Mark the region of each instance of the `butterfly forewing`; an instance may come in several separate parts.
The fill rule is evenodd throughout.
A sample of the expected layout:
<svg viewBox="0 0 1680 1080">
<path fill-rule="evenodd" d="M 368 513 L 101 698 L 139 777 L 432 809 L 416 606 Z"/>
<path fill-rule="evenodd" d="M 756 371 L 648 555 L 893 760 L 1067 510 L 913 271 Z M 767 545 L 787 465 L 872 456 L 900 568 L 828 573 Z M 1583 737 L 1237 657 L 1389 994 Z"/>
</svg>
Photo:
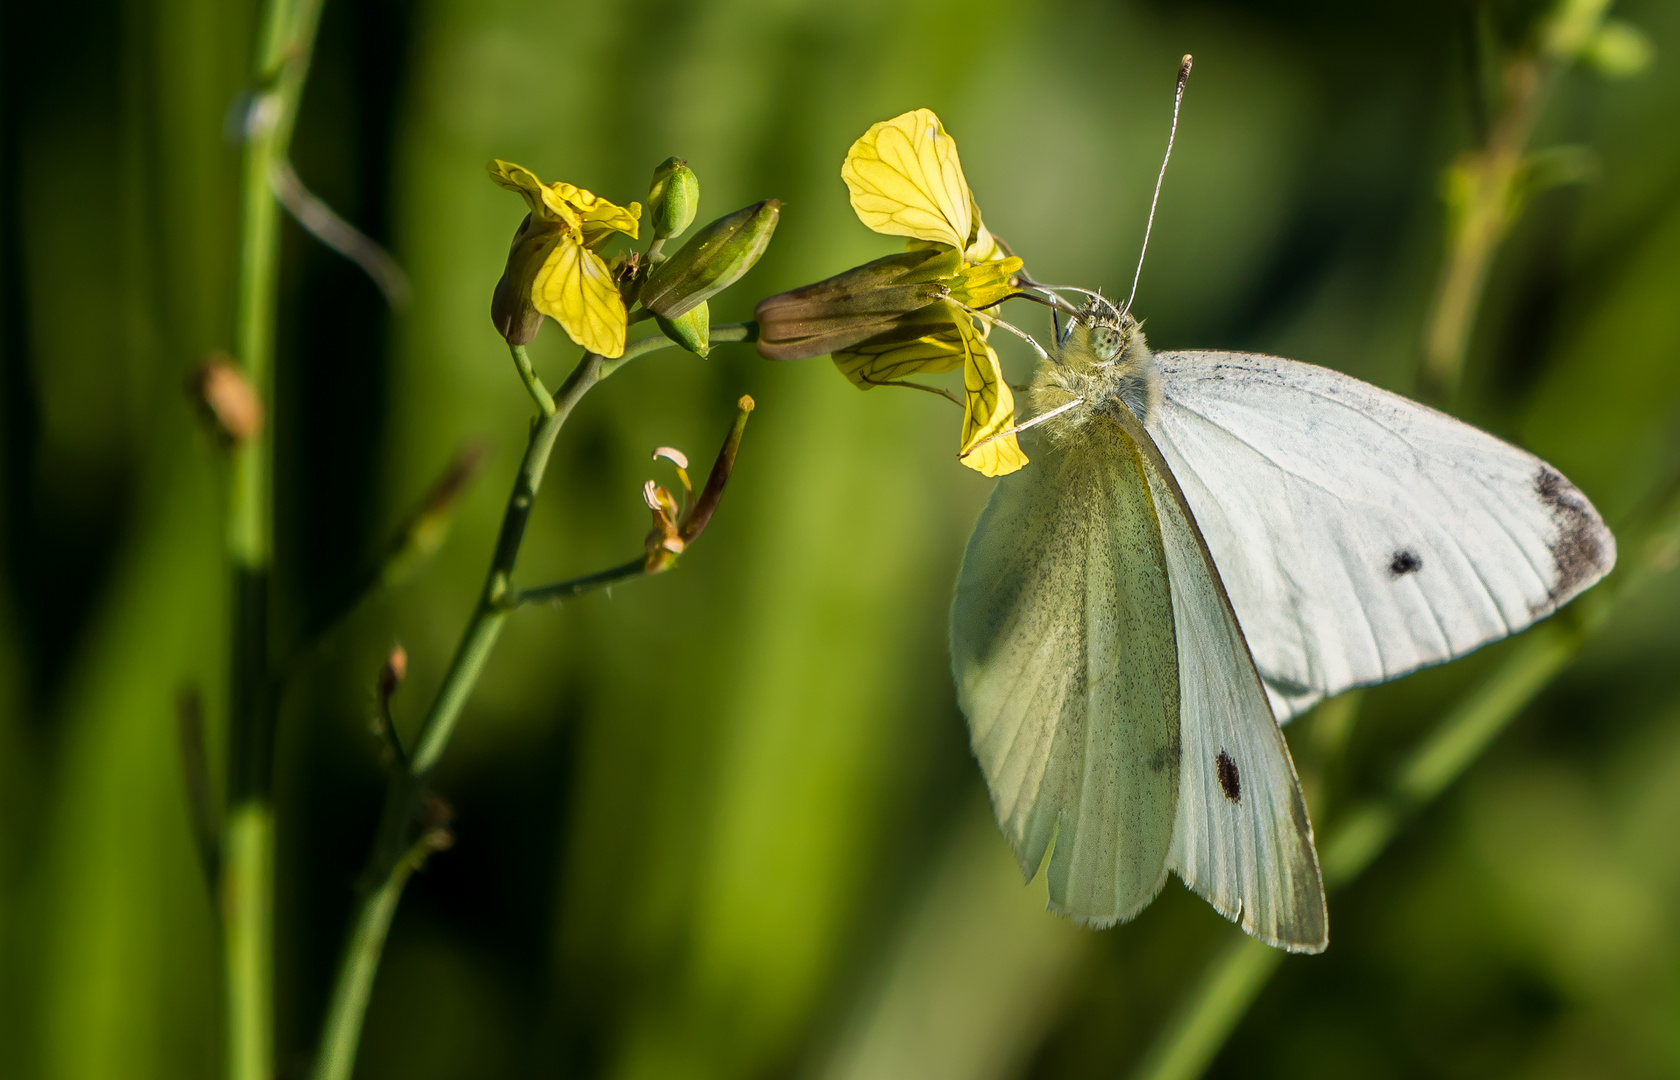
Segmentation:
<svg viewBox="0 0 1680 1080">
<path fill-rule="evenodd" d="M 1115 411 L 1142 451 L 1142 464 L 1156 506 L 1171 587 L 1180 680 L 1182 745 L 1177 814 L 1169 864 L 1190 888 L 1256 938 L 1291 951 L 1320 952 L 1328 941 L 1326 908 L 1310 823 L 1290 755 L 1209 551 L 1199 536 L 1195 519 L 1158 449 L 1128 411 Z"/>
<path fill-rule="evenodd" d="M 952 657 L 959 697 L 996 811 L 1026 875 L 1034 874 L 1053 839 L 1049 884 L 1052 905 L 1086 922 L 1104 924 L 1132 917 L 1153 898 L 1164 881 L 1179 787 L 1179 711 L 1177 655 L 1165 556 L 1138 449 L 1117 425 L 1092 423 L 1088 437 L 1030 446 L 1033 468 L 1000 480 L 966 548 L 952 611 Z"/>
<path fill-rule="evenodd" d="M 1158 353 L 1165 401 L 1150 429 L 1202 530 L 1279 718 L 1294 716 L 1324 697 L 1451 658 L 1524 628 L 1600 579 L 1615 562 L 1615 541 L 1585 496 L 1538 458 L 1443 414 L 1325 368 L 1272 357 L 1212 352 Z"/>
</svg>

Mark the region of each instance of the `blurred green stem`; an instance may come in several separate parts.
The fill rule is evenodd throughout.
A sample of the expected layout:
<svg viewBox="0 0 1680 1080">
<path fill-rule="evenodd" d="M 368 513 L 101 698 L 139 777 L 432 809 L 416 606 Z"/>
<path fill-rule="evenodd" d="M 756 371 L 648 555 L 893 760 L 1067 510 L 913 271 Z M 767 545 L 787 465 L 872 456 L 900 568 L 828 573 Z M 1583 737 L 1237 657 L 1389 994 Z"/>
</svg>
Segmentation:
<svg viewBox="0 0 1680 1080">
<path fill-rule="evenodd" d="M 1481 147 L 1463 152 L 1446 172 L 1445 183 L 1448 211 L 1447 252 L 1427 323 L 1423 372 L 1426 388 L 1437 397 L 1448 398 L 1457 388 L 1492 260 L 1516 219 L 1518 208 L 1517 181 L 1524 163 L 1526 147 L 1552 74 L 1535 56 L 1523 55 L 1509 59 L 1503 70 L 1504 101 Z"/>
<path fill-rule="evenodd" d="M 1192 1080 L 1203 1073 L 1286 954 L 1244 935 L 1233 939 L 1206 968 L 1197 984 L 1144 1056 L 1134 1075 L 1152 1080 Z"/>
<path fill-rule="evenodd" d="M 227 798 L 220 885 L 224 940 L 227 1075 L 233 1080 L 270 1080 L 273 1074 L 272 904 L 274 839 L 271 769 L 275 711 L 274 678 L 269 654 L 268 603 L 272 540 L 272 422 L 232 449 L 226 543 L 233 581 L 231 624 Z M 245 140 L 236 338 L 239 364 L 261 401 L 272 403 L 278 259 L 279 209 L 269 184 L 273 166 L 286 156 L 319 20 L 321 0 L 270 0 L 264 7 L 254 67 L 255 92 L 241 121 Z"/>
<path fill-rule="evenodd" d="M 394 767 L 373 850 L 327 1012 L 314 1074 L 316 1080 L 348 1080 L 352 1073 L 365 1011 L 392 917 L 406 879 L 425 850 L 416 848 L 413 834 L 433 770 L 515 603 L 510 584 L 526 526 L 557 436 L 576 404 L 601 378 L 606 361 L 594 353 L 586 354 L 532 427 L 523 461 L 507 504 L 491 565 L 478 603 L 430 709 L 421 724 L 408 759 Z M 511 346 L 515 361 L 539 405 L 547 395 L 520 346 Z"/>
<path fill-rule="evenodd" d="M 1426 391 L 1442 400 L 1456 392 L 1493 260 L 1538 184 L 1535 156 L 1527 150 L 1539 117 L 1561 74 L 1575 62 L 1603 26 L 1609 0 L 1561 0 L 1535 25 L 1533 44 L 1500 60 L 1499 104 L 1480 146 L 1463 152 L 1445 171 L 1443 196 L 1447 206 L 1447 236 L 1445 258 L 1426 325 L 1423 382 Z M 1551 182 L 1581 177 L 1559 176 Z"/>
</svg>

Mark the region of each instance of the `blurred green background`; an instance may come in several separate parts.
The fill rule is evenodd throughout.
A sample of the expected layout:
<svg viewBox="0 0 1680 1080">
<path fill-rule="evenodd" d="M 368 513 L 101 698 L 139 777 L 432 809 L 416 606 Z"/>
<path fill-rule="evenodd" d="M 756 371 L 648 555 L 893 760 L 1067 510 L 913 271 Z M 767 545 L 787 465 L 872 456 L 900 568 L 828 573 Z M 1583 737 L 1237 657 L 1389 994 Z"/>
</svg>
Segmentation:
<svg viewBox="0 0 1680 1080">
<path fill-rule="evenodd" d="M 372 681 L 393 641 L 411 652 L 398 721 L 418 718 L 472 606 L 531 409 L 486 312 L 521 206 L 483 173 L 494 155 L 628 203 L 667 154 L 685 156 L 702 179 L 702 221 L 764 196 L 786 202 L 776 241 L 750 277 L 713 303 L 713 323 L 748 318 L 753 301 L 896 249 L 855 221 L 837 172 L 847 145 L 872 122 L 923 105 L 942 115 L 987 220 L 1041 279 L 1125 290 L 1135 260 L 1181 52 L 1197 56 L 1137 305 L 1156 347 L 1250 348 L 1324 364 L 1411 393 L 1442 246 L 1441 169 L 1476 137 L 1469 57 L 1479 9 L 1514 36 L 1537 8 L 1520 4 L 955 2 L 328 0 L 292 158 L 307 185 L 393 251 L 414 282 L 413 306 L 393 315 L 358 270 L 287 224 L 277 398 L 278 626 L 293 626 L 362 566 L 461 445 L 482 438 L 492 454 L 445 550 L 401 591 L 368 602 L 302 662 L 285 696 L 279 753 L 278 1040 L 282 1076 L 306 1072 L 357 872 L 380 804 Z M 1048 916 L 996 832 L 948 680 L 944 622 L 957 558 L 990 483 L 956 464 L 957 413 L 928 395 L 855 391 L 822 360 L 775 366 L 734 345 L 703 360 L 672 350 L 637 361 L 590 396 L 564 433 L 520 563 L 527 584 L 594 570 L 634 555 L 648 523 L 638 490 L 661 443 L 708 462 L 743 391 L 759 403 L 721 513 L 675 573 L 515 617 L 451 745 L 436 786 L 455 808 L 457 841 L 409 886 L 374 993 L 359 1077 L 1071 1077 L 1124 1075 L 1232 927 L 1175 883 L 1135 924 L 1095 934 Z M 221 0 L 92 0 L 85 4 L 5 4 L 0 25 L 0 1075 L 43 1078 L 208 1077 L 220 1072 L 219 937 L 192 848 L 172 705 L 183 685 L 223 697 L 222 459 L 182 392 L 188 371 L 232 339 L 239 150 L 223 133 L 250 70 L 252 5 Z M 1211 1069 L 1227 1076 L 1680 1076 L 1680 575 L 1666 572 L 1617 609 L 1570 668 L 1362 880 L 1331 897 L 1332 948 L 1286 962 Z M 1535 199 L 1496 264 L 1455 411 L 1548 457 L 1618 525 L 1675 478 L 1680 459 L 1680 4 L 1631 0 L 1614 8 L 1656 43 L 1652 68 L 1624 82 L 1570 73 L 1545 112 L 1536 144 L 1581 143 L 1598 155 L 1597 178 Z M 1396 760 L 1508 646 L 1366 693 L 1349 748 L 1316 793 L 1320 837 L 1339 806 L 1386 783 Z M 552 386 L 577 353 L 551 325 L 532 350 Z M 1623 539 L 1622 558 L 1673 565 Z"/>
</svg>

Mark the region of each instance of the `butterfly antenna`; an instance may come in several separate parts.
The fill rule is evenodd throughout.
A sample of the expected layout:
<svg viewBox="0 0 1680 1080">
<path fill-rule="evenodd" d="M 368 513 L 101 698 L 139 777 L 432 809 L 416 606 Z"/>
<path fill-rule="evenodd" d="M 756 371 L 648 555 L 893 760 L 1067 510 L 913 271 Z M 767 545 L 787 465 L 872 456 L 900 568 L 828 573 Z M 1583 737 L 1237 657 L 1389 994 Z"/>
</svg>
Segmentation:
<svg viewBox="0 0 1680 1080">
<path fill-rule="evenodd" d="M 1165 172 L 1171 153 L 1186 83 L 1192 67 L 1192 58 L 1190 54 L 1184 54 L 1178 76 L 1173 115 L 1166 152 L 1157 179 L 1152 200 L 1142 247 L 1130 295 L 1121 313 L 1122 318 L 1129 312 L 1141 277 L 1141 272 Z"/>
<path fill-rule="evenodd" d="M 1038 342 L 1028 333 L 1003 320 L 989 314 L 977 308 L 960 305 L 967 313 L 984 321 L 990 325 L 1001 328 L 1021 338 L 1031 347 L 1040 359 L 1046 362 L 1050 362 L 1050 357 Z"/>
</svg>

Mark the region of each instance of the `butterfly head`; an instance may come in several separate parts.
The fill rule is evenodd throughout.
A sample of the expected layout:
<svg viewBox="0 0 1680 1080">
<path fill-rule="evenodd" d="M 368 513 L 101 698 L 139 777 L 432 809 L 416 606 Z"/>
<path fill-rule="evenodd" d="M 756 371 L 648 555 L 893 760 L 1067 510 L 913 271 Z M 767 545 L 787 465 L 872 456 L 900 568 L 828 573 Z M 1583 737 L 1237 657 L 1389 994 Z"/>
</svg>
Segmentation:
<svg viewBox="0 0 1680 1080">
<path fill-rule="evenodd" d="M 1117 402 L 1124 403 L 1141 421 L 1149 422 L 1160 405 L 1159 375 L 1140 323 L 1099 293 L 1090 293 L 1086 303 L 1068 321 L 1058 338 L 1057 347 L 1049 363 L 1042 365 L 1033 385 L 1036 406 L 1051 406 L 1051 399 L 1073 395 L 1088 402 L 1094 412 Z"/>
<path fill-rule="evenodd" d="M 1073 321 L 1086 327 L 1089 340 L 1089 353 L 1095 364 L 1101 367 L 1113 366 L 1123 362 L 1134 341 L 1141 343 L 1142 335 L 1138 321 L 1128 313 L 1122 311 L 1099 292 L 1091 296 L 1078 318 Z"/>
</svg>

